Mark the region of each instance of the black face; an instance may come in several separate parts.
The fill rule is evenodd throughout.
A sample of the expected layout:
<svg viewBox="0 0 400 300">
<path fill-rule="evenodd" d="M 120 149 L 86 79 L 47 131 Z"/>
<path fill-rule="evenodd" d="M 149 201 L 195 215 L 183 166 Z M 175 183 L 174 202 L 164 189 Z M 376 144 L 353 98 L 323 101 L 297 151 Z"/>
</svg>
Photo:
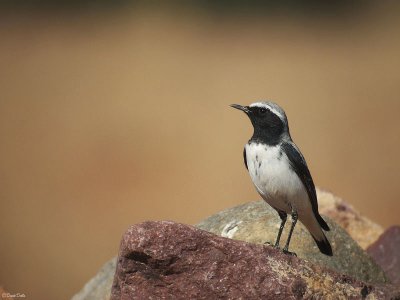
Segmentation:
<svg viewBox="0 0 400 300">
<path fill-rule="evenodd" d="M 258 106 L 248 107 L 250 106 L 243 106 L 235 104 L 230 106 L 243 111 L 247 114 L 251 121 L 254 128 L 254 133 L 251 139 L 253 141 L 259 141 L 271 145 L 275 145 L 279 143 L 281 135 L 284 131 L 284 124 L 280 118 L 274 113 L 266 107 Z"/>
</svg>

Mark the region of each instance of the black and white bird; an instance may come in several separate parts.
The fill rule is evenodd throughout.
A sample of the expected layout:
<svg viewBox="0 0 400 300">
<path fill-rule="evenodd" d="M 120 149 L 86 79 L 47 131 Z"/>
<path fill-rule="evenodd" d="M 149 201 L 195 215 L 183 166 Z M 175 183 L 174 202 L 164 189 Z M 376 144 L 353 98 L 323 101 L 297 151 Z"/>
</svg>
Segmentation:
<svg viewBox="0 0 400 300">
<path fill-rule="evenodd" d="M 244 162 L 257 191 L 265 201 L 277 211 L 281 219 L 280 227 L 274 247 L 278 248 L 282 232 L 287 219 L 287 213 L 292 215 L 292 223 L 286 244 L 283 249 L 284 253 L 295 254 L 288 250 L 292 234 L 298 218 L 304 224 L 314 239 L 320 251 L 327 255 L 332 256 L 332 248 L 323 231 L 330 231 L 329 227 L 319 213 L 316 192 L 312 177 L 302 154 L 291 138 L 287 118 L 283 108 L 272 102 L 257 102 L 247 106 L 232 104 L 231 106 L 244 112 L 249 117 L 254 128 L 253 135 L 244 148 Z"/>
</svg>

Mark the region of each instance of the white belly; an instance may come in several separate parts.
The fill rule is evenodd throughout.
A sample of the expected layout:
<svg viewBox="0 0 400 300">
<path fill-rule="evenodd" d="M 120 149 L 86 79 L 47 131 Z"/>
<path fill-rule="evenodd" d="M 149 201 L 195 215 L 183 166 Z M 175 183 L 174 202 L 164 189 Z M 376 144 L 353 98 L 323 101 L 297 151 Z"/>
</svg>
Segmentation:
<svg viewBox="0 0 400 300">
<path fill-rule="evenodd" d="M 277 209 L 290 213 L 294 210 L 298 211 L 300 214 L 306 210 L 310 209 L 310 204 L 307 193 L 301 181 L 297 175 L 290 167 L 288 158 L 279 146 L 270 147 L 265 145 L 252 143 L 245 146 L 248 169 L 251 178 L 257 190 L 264 200 Z"/>
</svg>

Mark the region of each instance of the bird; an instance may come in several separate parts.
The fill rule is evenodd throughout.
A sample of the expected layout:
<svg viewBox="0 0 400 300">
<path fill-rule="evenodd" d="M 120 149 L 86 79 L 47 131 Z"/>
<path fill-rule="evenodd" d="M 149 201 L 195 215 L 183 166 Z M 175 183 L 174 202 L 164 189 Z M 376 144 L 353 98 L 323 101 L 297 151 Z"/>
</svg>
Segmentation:
<svg viewBox="0 0 400 300">
<path fill-rule="evenodd" d="M 297 220 L 303 223 L 313 238 L 321 253 L 329 256 L 333 255 L 332 248 L 324 232 L 331 230 L 319 213 L 315 186 L 305 159 L 297 146 L 292 140 L 289 130 L 288 120 L 284 110 L 276 103 L 268 101 L 261 101 L 245 106 L 233 103 L 231 107 L 243 111 L 249 118 L 253 126 L 254 131 L 252 136 L 245 146 L 243 152 L 244 164 L 258 193 L 270 206 L 276 210 L 281 220 L 280 226 L 274 247 L 279 249 L 280 238 L 287 219 L 287 214 L 291 215 L 292 222 L 286 243 L 282 251 L 286 254 L 297 256 L 295 252 L 289 252 L 289 245 Z"/>
</svg>

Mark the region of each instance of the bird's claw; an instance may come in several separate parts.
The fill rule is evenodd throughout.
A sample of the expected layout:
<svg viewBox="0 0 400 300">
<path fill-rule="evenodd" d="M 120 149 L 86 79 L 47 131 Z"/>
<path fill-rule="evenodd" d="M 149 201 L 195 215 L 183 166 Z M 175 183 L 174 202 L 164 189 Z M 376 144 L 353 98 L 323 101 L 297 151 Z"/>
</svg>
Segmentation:
<svg viewBox="0 0 400 300">
<path fill-rule="evenodd" d="M 268 245 L 276 249 L 280 249 L 279 245 L 275 244 L 273 244 L 270 242 L 266 241 L 265 243 L 264 241 L 264 245 Z"/>
<path fill-rule="evenodd" d="M 289 255 L 297 257 L 297 254 L 295 252 L 291 252 L 285 249 L 283 249 L 283 253 Z"/>
</svg>

